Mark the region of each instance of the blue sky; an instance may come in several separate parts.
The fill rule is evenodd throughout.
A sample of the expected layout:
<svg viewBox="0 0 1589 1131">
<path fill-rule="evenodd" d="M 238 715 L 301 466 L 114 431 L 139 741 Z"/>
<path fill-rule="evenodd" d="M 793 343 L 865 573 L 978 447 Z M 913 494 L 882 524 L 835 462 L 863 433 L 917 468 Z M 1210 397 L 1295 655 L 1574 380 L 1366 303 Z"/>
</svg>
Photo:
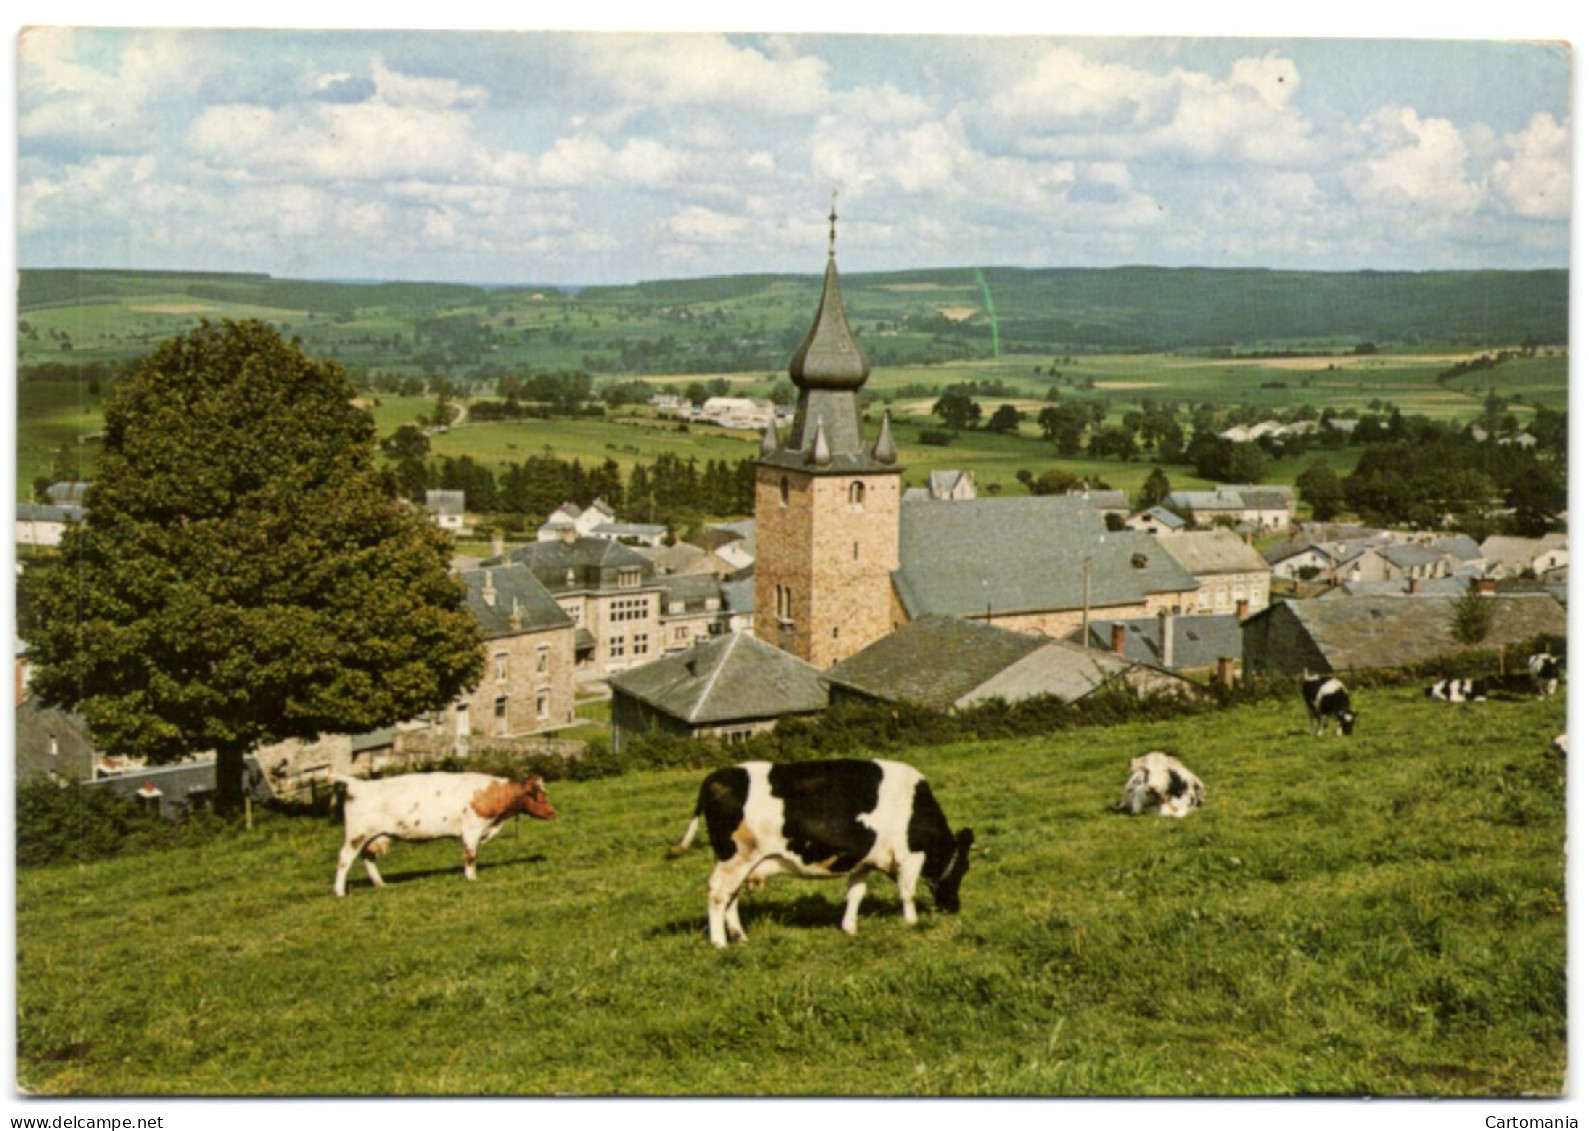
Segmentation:
<svg viewBox="0 0 1589 1131">
<path fill-rule="evenodd" d="M 820 268 L 830 190 L 839 191 L 841 265 L 848 271 L 968 265 L 1107 266 L 1130 263 L 1346 270 L 1566 267 L 1570 256 L 1570 52 L 1563 45 L 1504 41 L 810 34 L 96 30 L 44 28 L 23 33 L 17 63 L 17 254 L 20 265 L 265 271 L 278 276 L 575 283 Z"/>
</svg>

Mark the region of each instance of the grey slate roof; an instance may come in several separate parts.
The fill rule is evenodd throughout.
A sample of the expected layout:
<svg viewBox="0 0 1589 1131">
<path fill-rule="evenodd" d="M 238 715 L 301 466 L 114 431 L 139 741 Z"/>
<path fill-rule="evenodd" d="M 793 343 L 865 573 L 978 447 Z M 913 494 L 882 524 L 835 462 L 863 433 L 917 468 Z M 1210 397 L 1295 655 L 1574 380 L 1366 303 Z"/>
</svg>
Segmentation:
<svg viewBox="0 0 1589 1131">
<path fill-rule="evenodd" d="M 1239 619 L 1234 614 L 1188 615 L 1170 618 L 1150 617 L 1093 621 L 1088 625 L 1093 649 L 1112 650 L 1113 624 L 1122 624 L 1126 630 L 1124 658 L 1131 661 L 1168 667 L 1172 670 L 1188 670 L 1214 667 L 1221 657 L 1239 659 L 1242 654 L 1242 636 Z M 1163 664 L 1162 630 L 1165 620 L 1170 621 L 1172 634 L 1171 665 Z M 1069 638 L 1078 643 L 1082 636 L 1079 630 Z"/>
<path fill-rule="evenodd" d="M 1166 553 L 1187 571 L 1197 576 L 1216 574 L 1267 572 L 1270 564 L 1251 545 L 1229 530 L 1188 531 L 1160 544 Z"/>
<path fill-rule="evenodd" d="M 1457 534 L 1436 539 L 1430 543 L 1431 547 L 1450 555 L 1458 562 L 1463 563 L 1479 561 L 1483 556 L 1480 546 L 1473 538 L 1465 534 Z"/>
<path fill-rule="evenodd" d="M 580 589 L 596 589 L 616 587 L 620 569 L 639 569 L 642 582 L 648 582 L 654 577 L 655 568 L 651 560 L 619 542 L 586 536 L 567 542 L 558 540 L 527 543 L 486 561 L 486 567 L 516 563 L 527 565 L 545 587 L 554 594 Z"/>
<path fill-rule="evenodd" d="M 747 633 L 735 633 L 701 642 L 685 651 L 608 677 L 614 692 L 629 695 L 670 716 L 698 725 L 821 711 L 828 705 L 828 693 L 817 668 Z"/>
<path fill-rule="evenodd" d="M 702 611 L 709 599 L 723 600 L 723 584 L 713 573 L 673 575 L 658 578 L 657 582 L 663 590 L 663 609 L 666 613 L 674 602 L 682 603 L 687 611 Z"/>
<path fill-rule="evenodd" d="M 1126 491 L 1119 489 L 1089 489 L 1085 490 L 1064 492 L 1065 497 L 1087 504 L 1101 511 L 1129 512 L 1132 508 Z"/>
<path fill-rule="evenodd" d="M 1437 549 L 1412 543 L 1392 543 L 1378 549 L 1379 554 L 1398 568 L 1409 569 L 1419 566 L 1439 563 L 1445 559 L 1445 554 Z"/>
<path fill-rule="evenodd" d="M 1391 668 L 1411 665 L 1464 649 L 1449 633 L 1455 597 L 1434 596 L 1415 600 L 1402 597 L 1356 597 L 1328 600 L 1287 600 L 1272 606 L 1245 622 L 1250 626 L 1268 616 L 1293 618 L 1336 672 L 1351 668 Z M 1490 647 L 1522 642 L 1542 634 L 1566 635 L 1566 609 L 1548 594 L 1489 597 L 1495 608 L 1492 629 L 1483 645 Z"/>
<path fill-rule="evenodd" d="M 55 522 L 60 523 L 83 521 L 87 511 L 82 507 L 69 505 L 18 504 L 16 508 L 16 520 L 21 521 Z"/>
<path fill-rule="evenodd" d="M 1187 521 L 1179 515 L 1161 506 L 1156 505 L 1143 512 L 1143 516 L 1152 518 L 1161 525 L 1174 529 L 1178 529 L 1187 525 Z"/>
<path fill-rule="evenodd" d="M 436 514 L 450 516 L 465 514 L 465 492 L 458 490 L 427 490 L 425 503 L 426 509 Z"/>
<path fill-rule="evenodd" d="M 1185 684 L 1162 672 L 1153 671 L 1105 651 L 1085 649 L 1073 643 L 953 617 L 931 616 L 913 621 L 829 669 L 825 676 L 830 684 L 879 700 L 911 703 L 937 710 L 948 710 L 995 697 L 1012 701 L 1048 693 L 1069 701 L 1080 700 L 1115 678 L 1156 690 Z"/>
<path fill-rule="evenodd" d="M 498 566 L 489 566 L 459 574 L 467 588 L 467 604 L 487 639 L 493 639 L 558 628 L 572 627 L 572 621 L 528 567 L 520 563 Z M 488 601 L 488 581 L 493 597 Z"/>
<path fill-rule="evenodd" d="M 51 505 L 62 506 L 82 506 L 91 483 L 86 482 L 59 482 L 46 487 L 46 495 Z"/>
<path fill-rule="evenodd" d="M 1347 581 L 1323 594 L 1317 599 L 1332 600 L 1361 596 L 1394 597 L 1398 596 L 1427 597 L 1438 596 L 1459 597 L 1469 590 L 1469 581 L 1465 578 L 1452 576 L 1447 577 L 1419 579 L 1417 593 L 1410 592 L 1406 581 L 1392 580 L 1367 580 Z"/>
<path fill-rule="evenodd" d="M 900 567 L 893 576 L 902 603 L 912 620 L 931 614 L 973 616 L 1083 607 L 1084 558 L 1092 557 L 1089 602 L 1094 606 L 1140 603 L 1147 594 L 1196 590 L 1197 580 L 1170 558 L 1152 535 L 1130 531 L 1107 533 L 1101 513 L 1064 496 L 964 500 L 951 506 L 911 500 L 900 503 Z"/>
</svg>

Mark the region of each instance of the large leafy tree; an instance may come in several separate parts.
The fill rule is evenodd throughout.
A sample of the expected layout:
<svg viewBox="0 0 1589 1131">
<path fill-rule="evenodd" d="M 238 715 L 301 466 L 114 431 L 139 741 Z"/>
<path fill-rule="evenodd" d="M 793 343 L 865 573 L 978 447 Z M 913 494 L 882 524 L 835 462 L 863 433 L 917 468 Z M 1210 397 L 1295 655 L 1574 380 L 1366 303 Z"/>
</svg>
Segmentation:
<svg viewBox="0 0 1589 1131">
<path fill-rule="evenodd" d="M 335 732 L 362 732 L 441 708 L 480 677 L 482 637 L 448 568 L 449 542 L 419 511 L 389 496 L 374 465 L 375 429 L 338 364 L 311 360 L 264 323 L 228 321 L 164 342 L 106 404 L 106 433 L 82 525 L 67 531 L 58 562 L 29 572 L 26 637 L 42 700 L 82 711 L 97 743 L 110 752 L 165 762 L 210 749 L 217 755 L 217 807 L 233 812 L 241 801 L 245 753 L 262 744 Z"/>
</svg>

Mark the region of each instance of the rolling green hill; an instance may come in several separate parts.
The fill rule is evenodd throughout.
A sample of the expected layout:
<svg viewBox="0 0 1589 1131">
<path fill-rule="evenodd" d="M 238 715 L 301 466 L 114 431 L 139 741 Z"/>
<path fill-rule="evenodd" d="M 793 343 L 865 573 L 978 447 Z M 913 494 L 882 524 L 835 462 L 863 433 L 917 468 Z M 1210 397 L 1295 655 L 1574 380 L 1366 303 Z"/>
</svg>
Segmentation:
<svg viewBox="0 0 1589 1131">
<path fill-rule="evenodd" d="M 1354 695 L 1362 720 L 1351 739 L 1310 737 L 1301 704 L 1288 697 L 1209 715 L 893 753 L 923 768 L 954 827 L 972 826 L 977 845 L 958 916 L 926 911 L 915 929 L 902 924 L 893 883 L 873 877 L 855 938 L 838 931 L 843 886 L 780 878 L 745 898 L 746 943 L 720 954 L 704 938 L 706 849 L 666 860 L 693 807 L 699 771 L 647 771 L 551 786 L 557 822 L 520 821 L 482 851 L 479 881 L 465 884 L 457 844 L 396 845 L 382 863 L 389 887 L 375 892 L 359 871 L 345 901 L 330 894 L 341 829 L 323 820 L 274 818 L 253 834 L 91 864 L 21 868 L 16 878 L 17 1081 L 26 1091 L 51 1095 L 229 1094 L 1381 1095 L 1500 1096 L 1560 1093 L 1566 1072 L 1565 768 L 1548 743 L 1564 725 L 1565 697 L 1450 706 L 1404 686 Z M 1152 748 L 1176 751 L 1207 784 L 1207 807 L 1181 821 L 1113 814 L 1130 758 Z"/>
</svg>

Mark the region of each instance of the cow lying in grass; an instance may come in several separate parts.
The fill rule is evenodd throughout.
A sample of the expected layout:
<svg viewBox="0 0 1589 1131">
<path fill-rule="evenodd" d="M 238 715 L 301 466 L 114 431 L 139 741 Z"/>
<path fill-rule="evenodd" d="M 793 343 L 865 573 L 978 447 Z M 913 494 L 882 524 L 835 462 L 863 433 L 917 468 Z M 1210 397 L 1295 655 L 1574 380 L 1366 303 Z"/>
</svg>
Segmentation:
<svg viewBox="0 0 1589 1131">
<path fill-rule="evenodd" d="M 714 771 L 702 782 L 693 819 L 670 855 L 681 855 L 692 843 L 703 817 L 717 862 L 708 882 L 708 922 L 711 944 L 721 948 L 746 937 L 739 917 L 738 899 L 745 882 L 784 873 L 810 878 L 847 878 L 848 886 L 841 929 L 854 935 L 868 872 L 882 871 L 897 881 L 905 922 L 917 922 L 914 898 L 917 880 L 924 880 L 939 911 L 958 912 L 960 885 L 968 867 L 974 833 L 968 828 L 953 834 L 924 777 L 914 767 L 891 761 L 838 760 L 777 765 L 757 761 Z"/>
<path fill-rule="evenodd" d="M 1181 818 L 1203 805 L 1204 784 L 1175 757 L 1156 751 L 1132 759 L 1129 768 L 1130 774 L 1121 800 L 1115 809 L 1134 815 L 1156 810 L 1159 815 Z"/>
<path fill-rule="evenodd" d="M 1425 690 L 1427 697 L 1440 701 L 1453 703 L 1468 702 L 1485 702 L 1487 698 L 1487 682 L 1483 679 L 1452 678 L 1438 681 Z"/>
<path fill-rule="evenodd" d="M 475 880 L 477 851 L 511 819 L 521 813 L 540 819 L 553 819 L 557 815 L 538 776 L 521 783 L 480 773 L 434 773 L 411 774 L 378 780 L 337 777 L 346 790 L 344 804 L 345 841 L 339 855 L 333 890 L 338 897 L 346 895 L 346 876 L 352 864 L 362 853 L 369 877 L 377 888 L 385 885 L 373 859 L 385 853 L 392 839 L 409 840 L 458 839 L 463 843 L 466 879 Z"/>
</svg>

